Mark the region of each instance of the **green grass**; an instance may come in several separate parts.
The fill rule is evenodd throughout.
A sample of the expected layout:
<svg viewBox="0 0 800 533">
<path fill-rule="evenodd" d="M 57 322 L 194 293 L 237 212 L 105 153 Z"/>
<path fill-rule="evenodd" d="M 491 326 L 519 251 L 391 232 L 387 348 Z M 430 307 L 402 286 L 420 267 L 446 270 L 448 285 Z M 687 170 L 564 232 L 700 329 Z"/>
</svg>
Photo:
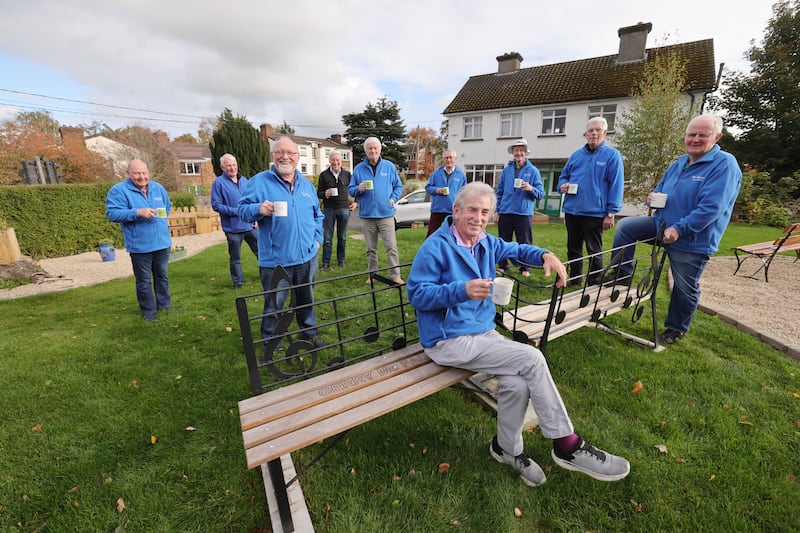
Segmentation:
<svg viewBox="0 0 800 533">
<path fill-rule="evenodd" d="M 493 416 L 452 388 L 353 429 L 339 445 L 309 472 L 302 484 L 318 532 L 427 531 L 781 531 L 800 530 L 797 508 L 800 443 L 800 365 L 714 317 L 698 313 L 689 337 L 664 352 L 654 353 L 602 332 L 584 329 L 553 341 L 547 348 L 551 369 L 578 431 L 599 445 L 630 459 L 632 474 L 622 482 L 606 484 L 555 467 L 549 457 L 550 443 L 536 431 L 525 435 L 527 452 L 550 472 L 547 484 L 537 489 L 526 487 L 510 469 L 488 458 L 487 446 L 496 428 Z M 169 264 L 173 299 L 179 310 L 161 314 L 155 323 L 144 324 L 137 310 L 132 279 L 0 303 L 3 333 L 0 339 L 0 526 L 3 531 L 261 531 L 269 529 L 259 472 L 246 470 L 236 403 L 250 394 L 228 273 L 226 245 L 218 245 L 196 256 Z M 730 246 L 774 239 L 780 229 L 731 225 L 719 250 L 728 254 Z M 562 225 L 534 226 L 534 240 L 564 257 L 566 235 Z M 426 230 L 399 230 L 401 261 L 410 262 Z M 349 240 L 347 273 L 366 269 L 363 241 Z M 260 290 L 254 259 L 245 257 L 246 291 Z M 295 464 L 305 465 L 317 447 L 295 453 Z M 669 297 L 663 283 L 657 299 L 662 317 Z M 645 385 L 641 394 L 629 392 L 638 379 Z M 446 474 L 437 473 L 441 462 L 452 465 Z M 646 323 L 624 327 L 644 331 Z M 120 497 L 126 510 L 115 510 Z"/>
</svg>

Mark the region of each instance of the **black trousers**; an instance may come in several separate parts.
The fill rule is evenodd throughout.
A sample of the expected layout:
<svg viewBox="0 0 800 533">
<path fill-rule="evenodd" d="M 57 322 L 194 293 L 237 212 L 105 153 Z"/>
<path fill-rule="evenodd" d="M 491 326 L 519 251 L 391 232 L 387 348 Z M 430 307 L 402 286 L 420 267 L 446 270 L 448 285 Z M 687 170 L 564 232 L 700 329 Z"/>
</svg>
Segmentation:
<svg viewBox="0 0 800 533">
<path fill-rule="evenodd" d="M 603 245 L 602 240 L 603 226 L 603 217 L 590 217 L 565 213 L 565 223 L 567 230 L 567 255 L 569 262 L 569 272 L 570 278 L 580 281 L 583 274 L 583 261 L 577 261 L 578 258 L 583 257 L 583 249 L 584 243 L 586 248 L 586 255 L 598 254 L 589 259 L 589 272 L 588 276 L 590 284 L 598 283 L 602 275 L 603 265 Z"/>
</svg>

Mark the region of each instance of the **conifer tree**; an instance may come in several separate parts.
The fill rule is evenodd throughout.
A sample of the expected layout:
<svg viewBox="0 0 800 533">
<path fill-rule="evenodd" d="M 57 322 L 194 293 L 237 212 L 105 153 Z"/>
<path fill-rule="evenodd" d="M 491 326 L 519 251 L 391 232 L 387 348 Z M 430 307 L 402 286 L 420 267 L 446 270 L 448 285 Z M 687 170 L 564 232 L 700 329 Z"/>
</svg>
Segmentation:
<svg viewBox="0 0 800 533">
<path fill-rule="evenodd" d="M 220 175 L 222 171 L 219 164 L 219 160 L 222 155 L 228 153 L 236 157 L 240 176 L 251 177 L 260 172 L 268 169 L 270 165 L 268 141 L 262 140 L 257 129 L 249 122 L 245 116 L 236 116 L 226 107 L 219 117 L 219 126 L 214 132 L 209 146 L 212 154 L 212 161 L 216 175 Z"/>
</svg>

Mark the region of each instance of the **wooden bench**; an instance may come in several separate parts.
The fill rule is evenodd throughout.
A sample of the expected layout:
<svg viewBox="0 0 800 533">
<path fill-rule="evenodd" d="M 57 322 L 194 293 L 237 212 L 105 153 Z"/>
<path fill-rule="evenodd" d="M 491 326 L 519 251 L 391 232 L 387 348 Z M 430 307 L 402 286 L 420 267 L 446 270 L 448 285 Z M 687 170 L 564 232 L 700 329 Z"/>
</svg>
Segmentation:
<svg viewBox="0 0 800 533">
<path fill-rule="evenodd" d="M 372 286 L 364 286 L 365 273 L 329 278 L 314 284 L 317 330 L 328 345 L 318 349 L 303 339 L 293 316 L 297 309 L 293 290 L 288 305 L 274 305 L 277 325 L 270 339 L 259 338 L 264 298 L 274 299 L 291 285 L 280 266 L 275 272 L 272 290 L 238 297 L 236 303 L 253 396 L 238 403 L 247 468 L 261 467 L 274 531 L 291 531 L 299 521 L 304 529 L 312 528 L 298 480 L 305 472 L 295 472 L 290 453 L 330 438 L 317 456 L 308 462 L 307 470 L 350 429 L 461 382 L 469 391 L 478 393 L 490 405 L 496 398 L 496 381 L 490 376 L 438 365 L 429 359 L 418 342 L 415 314 L 405 296 L 405 288 L 378 273 L 370 274 Z M 538 344 L 543 350 L 548 340 L 590 324 L 597 327 L 603 317 L 629 307 L 637 319 L 657 285 L 665 255 L 654 252 L 637 261 L 636 286 L 585 287 L 569 294 L 551 284 L 537 287 L 519 280 L 512 309 L 498 314 L 500 325 L 508 329 L 516 340 Z M 532 291 L 549 294 L 550 299 L 528 306 L 525 299 Z M 320 293 L 337 295 L 328 299 L 319 299 Z M 656 348 L 655 332 L 651 345 Z"/>
<path fill-rule="evenodd" d="M 589 285 L 587 276 L 577 289 L 558 288 L 553 285 L 545 287 L 533 285 L 524 278 L 516 278 L 513 306 L 497 314 L 496 324 L 510 333 L 516 341 L 532 343 L 545 352 L 548 342 L 577 329 L 588 326 L 619 335 L 656 351 L 664 350 L 658 344 L 656 311 L 654 294 L 659 282 L 665 259 L 665 251 L 651 242 L 635 243 L 629 246 L 639 245 L 639 255 L 632 259 L 633 276 L 630 285 L 623 284 L 610 273 L 617 265 L 620 249 L 614 249 L 603 252 L 606 267 L 600 278 L 608 279 L 608 283 Z M 648 303 L 652 320 L 651 339 L 644 339 L 608 325 L 603 319 L 628 308 L 631 312 L 631 321 L 636 322 L 641 318 Z M 543 290 L 550 292 L 546 299 L 536 300 L 544 295 Z M 587 258 L 575 260 L 587 262 Z M 566 262 L 568 272 L 570 263 Z"/>
<path fill-rule="evenodd" d="M 761 265 L 757 270 L 747 277 L 757 279 L 756 275 L 763 269 L 765 282 L 768 282 L 768 272 L 770 265 L 774 258 L 778 253 L 794 251 L 796 255 L 795 262 L 800 258 L 800 223 L 794 223 L 784 227 L 783 236 L 771 241 L 770 241 L 731 248 L 734 252 L 737 262 L 737 266 L 733 274 L 736 275 L 746 260 L 752 257 L 756 257 L 760 259 Z"/>
</svg>

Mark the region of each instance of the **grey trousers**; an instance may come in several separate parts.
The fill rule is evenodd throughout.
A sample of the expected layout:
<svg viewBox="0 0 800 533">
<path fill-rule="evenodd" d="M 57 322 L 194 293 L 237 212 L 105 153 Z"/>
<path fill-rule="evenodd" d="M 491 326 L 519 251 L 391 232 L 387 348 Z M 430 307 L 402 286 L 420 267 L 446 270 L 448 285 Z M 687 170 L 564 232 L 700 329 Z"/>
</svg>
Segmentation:
<svg viewBox="0 0 800 533">
<path fill-rule="evenodd" d="M 362 219 L 364 236 L 365 236 L 367 262 L 369 271 L 375 271 L 379 268 L 378 257 L 378 237 L 381 236 L 390 268 L 390 278 L 400 278 L 399 259 L 399 255 L 396 242 L 395 225 L 393 217 L 379 219 Z"/>
<path fill-rule="evenodd" d="M 533 346 L 513 341 L 494 330 L 478 335 L 466 335 L 440 341 L 433 347 L 424 349 L 427 355 L 439 365 L 456 367 L 496 376 L 500 384 L 498 393 L 497 434 L 498 442 L 504 451 L 516 456 L 523 452 L 522 428 L 528 401 L 531 400 L 539 421 L 543 436 L 552 440 L 573 434 L 573 426 L 550 372 L 542 352 Z"/>
</svg>

